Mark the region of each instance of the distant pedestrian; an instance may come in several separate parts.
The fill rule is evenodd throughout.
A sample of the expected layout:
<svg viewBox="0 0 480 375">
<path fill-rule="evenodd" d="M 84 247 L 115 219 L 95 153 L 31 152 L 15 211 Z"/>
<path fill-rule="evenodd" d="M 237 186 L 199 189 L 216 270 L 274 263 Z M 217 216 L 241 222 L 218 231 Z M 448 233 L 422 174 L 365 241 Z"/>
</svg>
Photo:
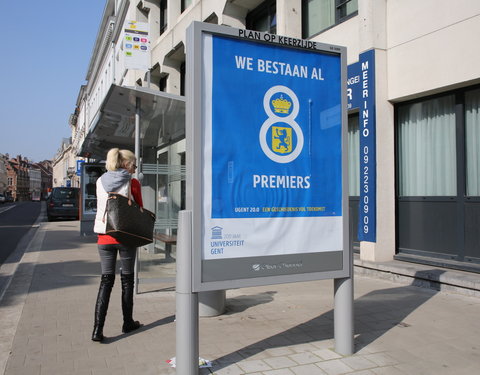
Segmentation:
<svg viewBox="0 0 480 375">
<path fill-rule="evenodd" d="M 137 169 L 135 156 L 131 151 L 114 148 L 107 152 L 106 167 L 107 171 L 96 182 L 97 210 L 94 228 L 94 232 L 98 234 L 98 249 L 100 257 L 102 274 L 95 308 L 94 325 L 92 336 L 92 341 L 100 341 L 104 339 L 103 330 L 111 293 L 114 284 L 117 253 L 120 253 L 121 269 L 121 276 L 123 324 L 122 332 L 127 333 L 141 327 L 140 323 L 132 318 L 133 310 L 134 268 L 137 249 L 123 245 L 114 238 L 105 234 L 106 226 L 105 212 L 109 192 L 115 192 L 127 196 L 131 187 L 131 194 L 136 203 L 143 207 L 140 182 L 130 176 Z"/>
</svg>

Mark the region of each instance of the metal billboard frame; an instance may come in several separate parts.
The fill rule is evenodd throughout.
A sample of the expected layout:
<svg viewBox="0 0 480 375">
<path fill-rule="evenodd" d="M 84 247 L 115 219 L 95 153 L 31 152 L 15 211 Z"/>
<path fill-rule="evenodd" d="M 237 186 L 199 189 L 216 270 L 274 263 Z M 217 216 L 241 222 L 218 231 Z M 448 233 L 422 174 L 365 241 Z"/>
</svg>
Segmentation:
<svg viewBox="0 0 480 375">
<path fill-rule="evenodd" d="M 186 163 L 187 173 L 186 210 L 192 212 L 191 238 L 192 250 L 192 292 L 198 292 L 285 283 L 327 279 L 339 279 L 352 277 L 352 253 L 349 244 L 348 227 L 348 206 L 347 121 L 347 77 L 346 48 L 334 45 L 278 36 L 272 34 L 256 32 L 194 21 L 187 31 L 187 95 L 186 118 L 186 142 L 187 152 Z M 308 272 L 252 277 L 247 276 L 223 279 L 208 278 L 204 270 L 208 268 L 207 274 L 220 269 L 228 276 L 233 263 L 240 265 L 252 262 L 252 258 L 233 258 L 226 262 L 222 259 L 216 260 L 202 260 L 204 228 L 203 215 L 203 200 L 204 178 L 202 173 L 204 164 L 203 153 L 203 111 L 206 104 L 203 97 L 203 52 L 202 37 L 207 34 L 251 42 L 280 46 L 291 49 L 307 50 L 339 57 L 341 73 L 341 116 L 342 126 L 341 137 L 342 151 L 341 155 L 342 173 L 342 210 L 343 250 L 338 251 L 313 253 L 299 253 L 294 256 L 306 256 L 309 266 L 313 265 L 314 270 Z M 285 255 L 272 255 L 272 260 L 283 261 Z M 336 260 L 328 260 L 333 256 Z"/>
</svg>

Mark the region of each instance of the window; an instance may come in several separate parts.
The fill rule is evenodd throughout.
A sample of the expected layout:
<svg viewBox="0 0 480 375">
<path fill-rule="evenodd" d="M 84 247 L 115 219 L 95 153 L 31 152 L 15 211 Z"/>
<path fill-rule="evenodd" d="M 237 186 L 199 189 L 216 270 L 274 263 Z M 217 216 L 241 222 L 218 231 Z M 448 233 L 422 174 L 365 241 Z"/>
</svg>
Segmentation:
<svg viewBox="0 0 480 375">
<path fill-rule="evenodd" d="M 12 177 L 8 177 L 8 182 L 7 182 L 9 186 L 12 186 L 13 184 L 13 178 Z"/>
<path fill-rule="evenodd" d="M 181 0 L 181 12 L 183 12 L 192 4 L 193 0 Z"/>
<path fill-rule="evenodd" d="M 480 196 L 480 89 L 476 89 L 465 94 L 465 141 L 466 173 L 466 196 Z"/>
<path fill-rule="evenodd" d="M 180 95 L 184 96 L 185 94 L 185 89 L 186 71 L 186 67 L 185 62 L 182 62 L 180 66 Z"/>
<path fill-rule="evenodd" d="M 161 0 L 160 3 L 160 35 L 162 35 L 165 31 L 167 28 L 168 23 L 167 14 L 167 0 Z"/>
<path fill-rule="evenodd" d="M 258 31 L 271 33 L 272 34 L 276 34 L 277 23 L 276 16 L 276 0 L 270 0 L 264 2 L 256 8 L 247 14 L 246 21 L 246 25 L 247 29 Z"/>
<path fill-rule="evenodd" d="M 349 18 L 358 14 L 358 0 L 302 0 L 303 34 L 303 38 L 308 38 L 346 20 Z"/>
<path fill-rule="evenodd" d="M 411 104 L 403 105 L 398 108 L 397 142 L 398 160 L 398 196 L 454 196 L 458 193 L 456 188 L 457 178 L 456 157 L 457 159 L 456 140 L 455 94 Z"/>
<path fill-rule="evenodd" d="M 168 77 L 168 75 L 165 75 L 159 79 L 159 90 L 163 92 L 166 92 L 167 83 Z"/>
</svg>

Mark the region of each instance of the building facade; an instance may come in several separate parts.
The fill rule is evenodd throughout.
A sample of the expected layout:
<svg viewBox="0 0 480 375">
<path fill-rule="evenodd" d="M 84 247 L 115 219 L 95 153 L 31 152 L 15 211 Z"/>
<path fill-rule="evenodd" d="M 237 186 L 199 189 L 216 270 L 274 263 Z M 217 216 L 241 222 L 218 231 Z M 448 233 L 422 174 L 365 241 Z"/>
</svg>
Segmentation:
<svg viewBox="0 0 480 375">
<path fill-rule="evenodd" d="M 480 218 L 480 67 L 480 52 L 476 38 L 480 31 L 480 1 L 460 0 L 453 3 L 448 0 L 290 0 L 185 0 L 119 1 L 109 0 L 106 5 L 87 75 L 87 83 L 80 89 L 76 110 L 76 152 L 88 158 L 89 149 L 82 149 L 89 134 L 94 134 L 100 110 L 113 85 L 134 86 L 181 96 L 185 95 L 185 31 L 193 20 L 266 32 L 347 47 L 349 112 L 349 167 L 351 238 L 362 259 L 376 262 L 387 261 L 395 258 L 478 270 L 480 265 L 480 235 L 477 229 Z M 146 23 L 149 27 L 151 62 L 147 72 L 124 68 L 123 24 L 129 20 Z M 152 206 L 160 217 L 169 209 L 177 210 L 183 207 L 184 182 L 181 172 L 157 176 L 158 183 L 153 189 Z M 155 155 L 153 164 L 182 167 L 187 152 L 183 139 L 168 143 L 161 143 L 166 137 L 157 134 L 158 142 L 149 148 Z"/>
<path fill-rule="evenodd" d="M 40 194 L 41 200 L 45 200 L 48 196 L 49 192 L 51 191 L 52 185 L 52 160 L 45 160 L 40 162 L 32 164 L 34 167 L 40 171 Z"/>
<path fill-rule="evenodd" d="M 41 170 L 38 168 L 33 164 L 31 164 L 28 171 L 29 175 L 30 189 L 30 199 L 33 201 L 40 201 L 41 199 Z"/>
<path fill-rule="evenodd" d="M 8 184 L 7 170 L 6 166 L 7 158 L 5 155 L 0 154 L 0 194 L 5 194 Z"/>
<path fill-rule="evenodd" d="M 28 159 L 24 158 L 20 155 L 15 158 L 9 158 L 6 163 L 7 171 L 8 186 L 7 189 L 8 195 L 12 197 L 14 201 L 26 201 L 30 200 L 30 182 L 29 171 L 30 163 Z"/>
<path fill-rule="evenodd" d="M 64 138 L 52 162 L 53 180 L 53 187 L 80 187 L 80 182 L 79 177 L 76 172 L 76 162 L 78 159 L 74 149 L 73 150 L 71 138 Z"/>
</svg>

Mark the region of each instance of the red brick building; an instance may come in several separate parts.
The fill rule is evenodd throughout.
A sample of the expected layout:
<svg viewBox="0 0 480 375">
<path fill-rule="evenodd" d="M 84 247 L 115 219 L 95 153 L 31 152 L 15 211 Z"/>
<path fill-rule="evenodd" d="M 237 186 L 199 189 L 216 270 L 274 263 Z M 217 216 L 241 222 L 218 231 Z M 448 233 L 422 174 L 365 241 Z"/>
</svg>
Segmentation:
<svg viewBox="0 0 480 375">
<path fill-rule="evenodd" d="M 5 160 L 4 160 L 7 172 L 7 182 L 6 195 L 11 195 L 14 201 L 27 201 L 31 199 L 30 184 L 29 169 L 32 167 L 41 171 L 41 199 L 46 199 L 49 190 L 52 186 L 52 164 L 50 160 L 46 160 L 38 163 L 32 163 L 26 158 L 22 158 L 21 154 L 14 158 L 9 158 L 7 153 Z"/>
</svg>

